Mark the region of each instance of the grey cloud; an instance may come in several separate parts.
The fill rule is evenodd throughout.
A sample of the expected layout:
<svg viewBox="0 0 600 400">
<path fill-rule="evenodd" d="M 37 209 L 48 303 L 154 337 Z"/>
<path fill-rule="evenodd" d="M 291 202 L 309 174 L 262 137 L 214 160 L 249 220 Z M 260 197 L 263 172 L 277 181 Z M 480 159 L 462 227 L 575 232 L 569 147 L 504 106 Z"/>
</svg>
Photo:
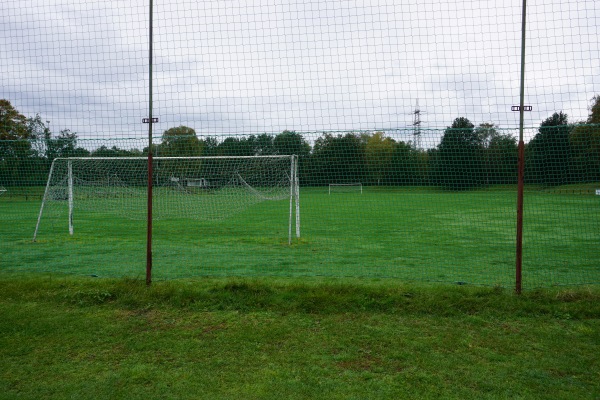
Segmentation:
<svg viewBox="0 0 600 400">
<path fill-rule="evenodd" d="M 508 128 L 519 123 L 509 107 L 518 103 L 520 64 L 520 1 L 382 1 L 348 2 L 284 0 L 275 4 L 261 0 L 239 2 L 177 0 L 160 2 L 155 6 L 154 110 L 161 120 L 158 130 L 185 123 L 200 132 L 217 134 L 277 132 L 287 128 L 303 131 L 397 129 L 411 126 L 414 103 L 418 99 L 424 112 L 423 127 L 446 128 L 457 116 L 466 116 L 476 123 L 492 122 Z M 0 4 L 0 44 L 3 56 L 0 60 L 0 98 L 7 98 L 28 117 L 40 112 L 44 120 L 50 120 L 54 131 L 67 128 L 89 137 L 104 135 L 144 135 L 146 127 L 140 121 L 147 113 L 148 75 L 148 15 L 145 1 L 76 1 L 46 0 L 22 2 L 9 0 Z M 527 103 L 535 107 L 527 116 L 529 125 L 535 125 L 554 111 L 565 111 L 575 120 L 586 118 L 589 99 L 600 92 L 600 52 L 597 38 L 599 13 L 594 0 L 565 1 L 547 0 L 543 8 L 535 3 L 530 6 L 527 62 Z"/>
</svg>

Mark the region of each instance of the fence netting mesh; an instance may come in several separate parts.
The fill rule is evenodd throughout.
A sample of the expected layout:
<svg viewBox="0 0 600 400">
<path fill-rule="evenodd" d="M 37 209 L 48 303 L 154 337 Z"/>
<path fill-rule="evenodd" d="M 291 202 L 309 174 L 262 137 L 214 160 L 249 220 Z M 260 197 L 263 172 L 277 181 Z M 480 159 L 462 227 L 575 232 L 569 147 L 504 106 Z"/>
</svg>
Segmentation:
<svg viewBox="0 0 600 400">
<path fill-rule="evenodd" d="M 152 116 L 157 118 L 150 141 L 143 119 L 149 117 L 149 1 L 46 0 L 25 2 L 7 1 L 0 4 L 0 71 L 0 270 L 8 272 L 43 272 L 106 276 L 144 276 L 146 251 L 147 182 L 153 182 L 153 232 L 154 278 L 161 279 L 201 276 L 312 276 L 397 278 L 408 281 L 436 281 L 508 286 L 514 285 L 517 200 L 519 113 L 511 110 L 520 103 L 522 1 L 403 1 L 337 2 L 314 0 L 231 2 L 217 1 L 153 0 Z M 525 103 L 525 175 L 523 266 L 523 287 L 600 283 L 600 84 L 599 11 L 595 0 L 534 0 L 527 3 Z M 149 180 L 147 159 L 150 149 L 155 159 Z"/>
</svg>

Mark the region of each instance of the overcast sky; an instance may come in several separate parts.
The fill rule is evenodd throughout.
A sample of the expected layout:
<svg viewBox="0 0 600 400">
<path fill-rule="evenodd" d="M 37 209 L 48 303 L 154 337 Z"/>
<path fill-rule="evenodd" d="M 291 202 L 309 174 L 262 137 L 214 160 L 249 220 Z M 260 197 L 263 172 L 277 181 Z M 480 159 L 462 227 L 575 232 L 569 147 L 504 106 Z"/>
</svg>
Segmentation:
<svg viewBox="0 0 600 400">
<path fill-rule="evenodd" d="M 518 128 L 518 114 L 509 110 L 519 102 L 521 27 L 521 0 L 389 0 L 385 1 L 267 0 L 242 1 L 154 0 L 154 115 L 161 119 L 154 127 L 157 134 L 173 126 L 188 125 L 201 134 L 239 134 L 276 133 L 286 129 L 304 132 L 362 130 L 389 130 L 411 126 L 417 98 L 420 104 L 422 128 L 446 128 L 456 117 L 465 116 L 474 123 L 491 122 L 503 128 Z M 145 137 L 148 127 L 140 122 L 148 113 L 148 1 L 132 0 L 5 0 L 0 3 L 0 98 L 8 99 L 22 113 L 29 117 L 39 113 L 55 132 L 68 128 L 84 137 Z M 526 103 L 534 108 L 526 116 L 526 126 L 536 126 L 555 111 L 565 111 L 573 122 L 586 119 L 591 97 L 600 94 L 600 8 L 595 0 L 528 0 Z"/>
</svg>

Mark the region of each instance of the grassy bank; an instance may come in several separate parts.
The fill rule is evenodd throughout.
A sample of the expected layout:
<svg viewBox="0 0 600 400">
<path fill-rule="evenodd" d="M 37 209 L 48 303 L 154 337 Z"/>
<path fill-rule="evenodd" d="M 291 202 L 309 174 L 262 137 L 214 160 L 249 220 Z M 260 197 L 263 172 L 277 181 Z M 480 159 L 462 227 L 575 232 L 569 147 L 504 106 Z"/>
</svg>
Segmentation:
<svg viewBox="0 0 600 400">
<path fill-rule="evenodd" d="M 461 286 L 413 286 L 390 281 L 243 279 L 207 279 L 160 282 L 147 289 L 141 281 L 62 277 L 11 276 L 0 277 L 0 398 L 128 398 L 284 399 L 317 398 L 329 399 L 400 398 L 514 398 L 551 399 L 597 398 L 600 394 L 600 362 L 597 357 L 600 340 L 600 291 L 596 288 L 531 290 L 518 297 L 504 289 Z"/>
</svg>

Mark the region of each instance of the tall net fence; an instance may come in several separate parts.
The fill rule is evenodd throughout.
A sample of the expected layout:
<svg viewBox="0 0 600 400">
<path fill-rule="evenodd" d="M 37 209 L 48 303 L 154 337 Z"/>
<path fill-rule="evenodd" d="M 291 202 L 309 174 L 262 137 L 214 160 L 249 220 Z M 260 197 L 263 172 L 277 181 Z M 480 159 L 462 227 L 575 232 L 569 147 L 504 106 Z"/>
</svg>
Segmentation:
<svg viewBox="0 0 600 400">
<path fill-rule="evenodd" d="M 509 286 L 514 285 L 517 200 L 519 114 L 510 110 L 519 103 L 522 2 L 462 1 L 367 2 L 285 1 L 280 2 L 154 1 L 153 28 L 153 135 L 151 143 L 143 119 L 149 116 L 149 2 L 47 1 L 5 2 L 0 5 L 0 45 L 5 50 L 0 61 L 0 270 L 11 272 L 37 271 L 106 276 L 141 276 L 145 273 L 148 154 L 153 153 L 154 276 L 159 279 L 195 276 L 310 276 L 393 277 L 405 280 L 454 282 Z M 525 165 L 523 287 L 600 283 L 600 47 L 597 40 L 600 14 L 594 0 L 541 0 L 528 2 L 525 95 Z"/>
</svg>

